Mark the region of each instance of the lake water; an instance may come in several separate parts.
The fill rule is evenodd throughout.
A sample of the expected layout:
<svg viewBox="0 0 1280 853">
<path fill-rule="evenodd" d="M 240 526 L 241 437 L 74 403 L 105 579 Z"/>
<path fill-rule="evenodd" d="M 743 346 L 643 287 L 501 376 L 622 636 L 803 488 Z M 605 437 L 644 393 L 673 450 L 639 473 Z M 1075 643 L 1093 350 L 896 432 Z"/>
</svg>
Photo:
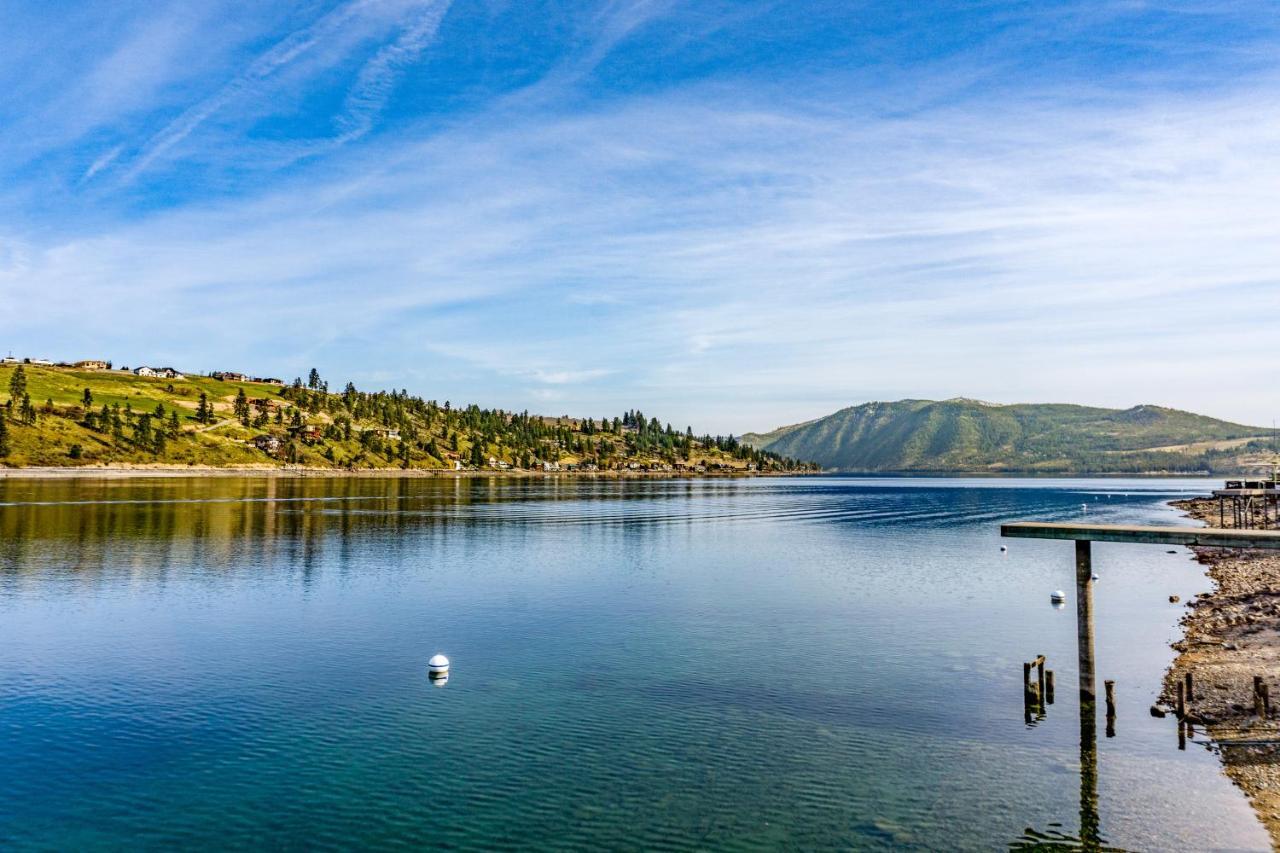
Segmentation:
<svg viewBox="0 0 1280 853">
<path fill-rule="evenodd" d="M 327 848 L 425 846 L 496 849 L 993 849 L 1078 834 L 1082 814 L 1074 603 L 1055 611 L 1048 592 L 1074 589 L 1071 543 L 998 539 L 998 522 L 1017 519 L 1182 523 L 1164 501 L 1210 485 L 1193 481 L 905 480 L 834 478 L 625 482 L 564 479 L 519 480 L 179 479 L 108 481 L 0 480 L 0 845 L 7 849 Z M 1097 820 L 1106 843 L 1134 849 L 1268 849 L 1266 834 L 1201 742 L 1179 751 L 1175 721 L 1150 717 L 1181 610 L 1166 599 L 1209 587 L 1185 549 L 1095 544 L 1097 678 L 1117 681 L 1117 736 L 1098 735 Z M 1023 720 L 1021 663 L 1041 652 L 1057 675 L 1057 700 L 1033 726 Z M 447 685 L 430 683 L 425 662 L 438 651 L 454 662 Z"/>
</svg>

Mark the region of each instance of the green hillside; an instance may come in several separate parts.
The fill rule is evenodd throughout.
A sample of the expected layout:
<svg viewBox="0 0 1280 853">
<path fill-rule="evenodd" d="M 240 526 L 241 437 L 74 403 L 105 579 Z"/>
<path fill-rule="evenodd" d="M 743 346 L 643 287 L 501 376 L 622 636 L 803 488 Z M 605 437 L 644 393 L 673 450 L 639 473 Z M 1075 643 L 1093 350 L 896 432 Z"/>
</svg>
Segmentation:
<svg viewBox="0 0 1280 853">
<path fill-rule="evenodd" d="M 0 374 L 0 467 L 136 464 L 279 467 L 288 464 L 322 468 L 483 469 L 642 471 L 784 471 L 801 467 L 770 452 L 754 449 L 731 437 L 694 436 L 691 430 L 678 431 L 636 411 L 609 418 L 558 418 L 436 403 L 400 392 L 361 392 L 350 385 L 334 394 L 314 370 L 306 384 L 222 380 L 204 376 L 148 379 L 123 370 L 83 370 L 67 367 L 4 364 Z"/>
<path fill-rule="evenodd" d="M 887 403 L 875 402 L 844 409 L 826 417 L 764 433 L 743 435 L 743 442 L 784 455 L 812 460 L 827 468 L 858 472 L 998 472 L 1003 471 L 1064 473 L 1207 472 L 1235 471 L 1245 457 L 1270 450 L 1268 430 L 1221 421 L 1177 410 L 1147 405 L 1118 410 L 1062 404 L 994 405 L 972 400 L 957 399 L 945 401 L 907 400 Z"/>
</svg>

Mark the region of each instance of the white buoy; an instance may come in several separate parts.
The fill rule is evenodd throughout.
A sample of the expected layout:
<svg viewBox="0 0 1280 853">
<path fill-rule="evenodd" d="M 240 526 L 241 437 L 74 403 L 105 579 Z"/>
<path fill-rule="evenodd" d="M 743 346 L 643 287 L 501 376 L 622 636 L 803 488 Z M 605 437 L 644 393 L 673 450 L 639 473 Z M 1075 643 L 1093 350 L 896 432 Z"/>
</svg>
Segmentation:
<svg viewBox="0 0 1280 853">
<path fill-rule="evenodd" d="M 1051 602 L 1058 604 L 1064 603 L 1066 599 L 1066 594 L 1060 590 L 1056 590 L 1051 593 Z"/>
<path fill-rule="evenodd" d="M 446 674 L 449 670 L 450 663 L 447 657 L 442 654 L 436 654 L 428 661 L 429 674 L 436 675 Z"/>
</svg>

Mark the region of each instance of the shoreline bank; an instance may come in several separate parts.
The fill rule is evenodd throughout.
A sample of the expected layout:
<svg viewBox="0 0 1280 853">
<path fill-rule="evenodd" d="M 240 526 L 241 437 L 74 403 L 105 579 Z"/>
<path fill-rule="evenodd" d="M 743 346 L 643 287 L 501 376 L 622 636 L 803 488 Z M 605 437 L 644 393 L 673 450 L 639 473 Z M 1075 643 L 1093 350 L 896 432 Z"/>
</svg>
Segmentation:
<svg viewBox="0 0 1280 853">
<path fill-rule="evenodd" d="M 1191 547 L 1196 559 L 1206 567 L 1214 589 L 1187 602 L 1187 613 L 1182 617 L 1183 638 L 1172 646 L 1179 653 L 1166 674 L 1159 705 L 1169 712 L 1177 708 L 1177 686 L 1191 674 L 1194 694 L 1187 704 L 1187 721 L 1194 726 L 1202 726 L 1213 740 L 1227 776 L 1245 793 L 1271 838 L 1273 848 L 1280 851 L 1280 553 L 1235 549 Z M 1170 502 L 1188 516 L 1212 526 L 1218 526 L 1217 504 L 1208 497 Z M 1268 716 L 1255 714 L 1254 678 L 1260 676 L 1275 698 Z"/>
</svg>

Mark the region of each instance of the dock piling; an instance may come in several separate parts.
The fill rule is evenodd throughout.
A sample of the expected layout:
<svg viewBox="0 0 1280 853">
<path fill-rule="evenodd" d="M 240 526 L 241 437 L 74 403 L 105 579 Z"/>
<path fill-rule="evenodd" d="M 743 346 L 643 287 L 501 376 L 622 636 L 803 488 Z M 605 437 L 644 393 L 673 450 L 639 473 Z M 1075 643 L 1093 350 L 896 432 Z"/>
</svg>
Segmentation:
<svg viewBox="0 0 1280 853">
<path fill-rule="evenodd" d="M 1092 609 L 1093 584 L 1092 579 L 1091 541 L 1082 539 L 1075 542 L 1079 679 L 1079 689 L 1081 698 L 1090 702 L 1096 701 L 1096 689 L 1094 669 L 1094 639 Z"/>
</svg>

